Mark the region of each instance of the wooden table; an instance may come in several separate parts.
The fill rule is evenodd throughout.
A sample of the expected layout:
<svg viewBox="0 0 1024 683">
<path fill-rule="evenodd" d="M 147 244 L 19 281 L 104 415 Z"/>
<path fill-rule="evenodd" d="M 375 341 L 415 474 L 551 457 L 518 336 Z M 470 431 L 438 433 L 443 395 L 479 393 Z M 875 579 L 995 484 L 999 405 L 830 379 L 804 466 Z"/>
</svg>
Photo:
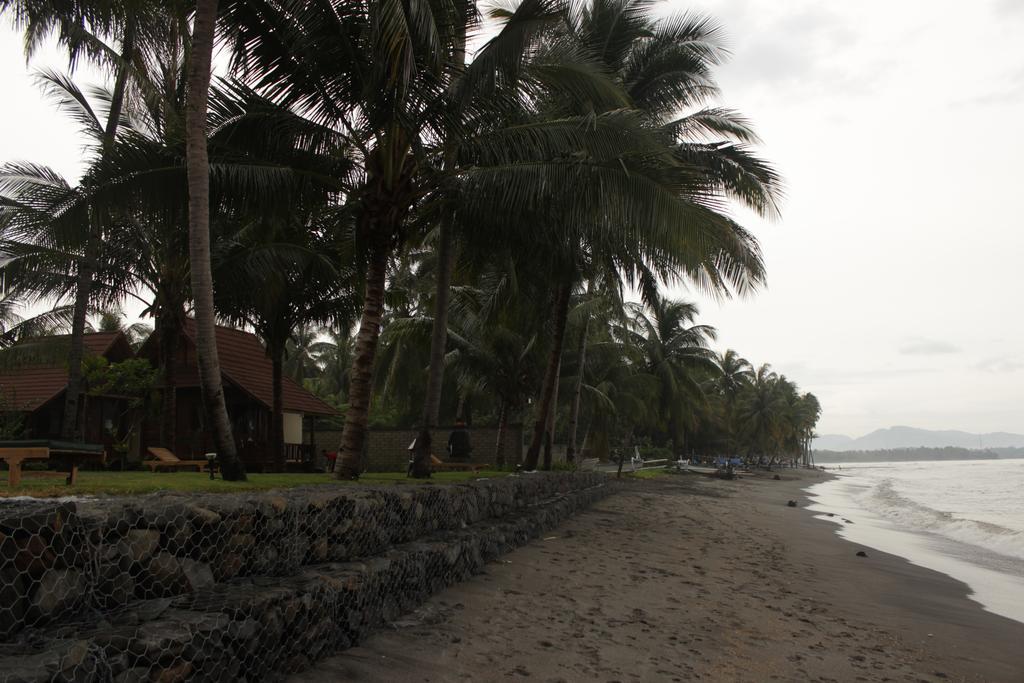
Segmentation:
<svg viewBox="0 0 1024 683">
<path fill-rule="evenodd" d="M 67 459 L 70 464 L 70 469 L 67 476 L 67 485 L 76 484 L 79 461 L 84 460 L 98 460 L 101 464 L 105 462 L 105 450 L 103 445 L 44 440 L 22 440 L 20 441 L 0 441 L 0 458 L 8 464 L 9 470 L 8 480 L 10 489 L 20 485 L 22 474 L 22 464 L 27 460 L 50 460 L 52 455 L 56 455 Z"/>
</svg>

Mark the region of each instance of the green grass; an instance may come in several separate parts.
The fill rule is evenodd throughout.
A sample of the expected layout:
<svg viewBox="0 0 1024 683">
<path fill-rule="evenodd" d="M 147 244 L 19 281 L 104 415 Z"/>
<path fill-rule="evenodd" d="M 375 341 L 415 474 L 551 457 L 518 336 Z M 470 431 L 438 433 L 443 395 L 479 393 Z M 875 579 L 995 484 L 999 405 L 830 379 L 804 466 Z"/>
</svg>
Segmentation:
<svg viewBox="0 0 1024 683">
<path fill-rule="evenodd" d="M 653 470 L 643 470 L 631 473 L 624 473 L 633 478 L 640 479 L 649 479 L 661 477 L 671 473 L 666 469 Z"/>
<path fill-rule="evenodd" d="M 80 471 L 76 485 L 72 487 L 64 485 L 60 479 L 33 479 L 31 473 L 25 473 L 20 486 L 12 490 L 7 485 L 7 472 L 0 472 L 0 498 L 14 496 L 46 497 L 124 495 L 141 494 L 163 491 L 218 493 L 275 489 L 309 485 L 338 486 L 367 485 L 424 485 L 467 481 L 479 478 L 507 476 L 507 472 L 494 471 L 468 472 L 436 472 L 430 480 L 409 479 L 404 472 L 382 473 L 365 473 L 358 482 L 341 482 L 329 474 L 249 474 L 246 482 L 229 482 L 219 479 L 210 481 L 208 473 L 184 472 L 100 472 Z"/>
</svg>

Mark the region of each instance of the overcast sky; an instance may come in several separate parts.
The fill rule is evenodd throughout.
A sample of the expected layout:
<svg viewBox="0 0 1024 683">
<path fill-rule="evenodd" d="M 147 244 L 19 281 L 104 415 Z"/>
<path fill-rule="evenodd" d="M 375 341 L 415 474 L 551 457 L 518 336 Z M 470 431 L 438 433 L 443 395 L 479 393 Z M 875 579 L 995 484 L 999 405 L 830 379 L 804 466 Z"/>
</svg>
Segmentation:
<svg viewBox="0 0 1024 683">
<path fill-rule="evenodd" d="M 857 435 L 896 424 L 935 429 L 1024 432 L 1024 318 L 1021 314 L 1024 285 L 1024 221 L 1021 215 L 1024 143 L 1024 0 L 886 0 L 841 3 L 816 0 L 698 0 L 672 3 L 673 8 L 710 12 L 725 26 L 734 57 L 719 73 L 725 103 L 752 118 L 765 142 L 761 150 L 783 172 L 788 190 L 781 221 L 772 224 L 741 214 L 763 243 L 769 274 L 769 289 L 746 301 L 703 302 L 704 319 L 719 328 L 721 346 L 734 348 L 755 363 L 767 362 L 820 398 L 825 411 L 818 432 Z M 0 34 L 0 161 L 23 159 L 49 164 L 73 178 L 79 172 L 82 143 L 71 126 L 44 100 L 28 75 L 19 38 L 4 21 Z M 58 52 L 46 52 L 31 65 L 64 68 Z"/>
</svg>

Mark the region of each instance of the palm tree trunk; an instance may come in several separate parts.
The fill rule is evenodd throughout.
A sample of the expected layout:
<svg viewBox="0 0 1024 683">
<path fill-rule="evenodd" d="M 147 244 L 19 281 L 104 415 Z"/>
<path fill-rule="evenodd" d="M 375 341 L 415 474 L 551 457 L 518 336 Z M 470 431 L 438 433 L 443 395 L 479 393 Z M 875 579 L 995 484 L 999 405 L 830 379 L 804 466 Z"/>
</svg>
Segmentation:
<svg viewBox="0 0 1024 683">
<path fill-rule="evenodd" d="M 65 396 L 61 430 L 61 438 L 69 441 L 76 439 L 78 432 L 78 410 L 82 387 L 82 362 L 84 354 L 84 336 L 89 299 L 93 275 L 92 263 L 95 241 L 90 234 L 87 240 L 84 257 L 80 260 L 76 284 L 76 292 L 73 311 L 68 362 L 68 383 Z"/>
<path fill-rule="evenodd" d="M 71 441 L 77 437 L 78 404 L 82 388 L 82 363 L 84 352 L 84 335 L 98 246 L 101 236 L 97 232 L 97 225 L 89 225 L 87 229 L 83 257 L 80 262 L 77 276 L 68 362 L 69 374 L 62 419 L 61 438 Z M 128 73 L 128 69 L 123 65 L 118 69 L 103 138 L 103 157 L 107 156 L 114 142 L 123 106 Z M 129 60 L 133 49 L 130 34 L 126 34 L 122 47 L 122 59 Z"/>
<path fill-rule="evenodd" d="M 272 415 L 270 429 L 270 446 L 273 465 L 276 471 L 283 472 L 286 468 L 285 461 L 283 425 L 283 349 L 279 349 L 272 352 Z"/>
<path fill-rule="evenodd" d="M 373 249 L 367 271 L 363 310 L 356 338 L 349 380 L 348 406 L 339 447 L 336 475 L 338 479 L 357 479 L 362 469 L 362 457 L 372 389 L 372 369 L 383 313 L 388 249 L 379 245 Z"/>
<path fill-rule="evenodd" d="M 505 465 L 504 447 L 510 410 L 508 404 L 503 400 L 500 405 L 495 446 L 495 464 L 498 469 L 502 469 Z"/>
<path fill-rule="evenodd" d="M 160 314 L 157 324 L 158 343 L 160 356 L 159 364 L 163 374 L 162 415 L 160 433 L 160 442 L 162 446 L 170 448 L 174 453 L 176 448 L 175 439 L 175 433 L 177 428 L 176 407 L 176 377 L 175 370 L 177 343 L 178 337 L 181 332 L 180 325 L 180 319 L 165 311 Z"/>
<path fill-rule="evenodd" d="M 546 422 L 544 444 L 543 462 L 542 469 L 546 471 L 550 471 L 552 464 L 552 453 L 558 397 L 560 382 L 561 360 L 559 360 L 558 370 L 556 371 L 555 384 L 551 405 Z"/>
<path fill-rule="evenodd" d="M 432 329 L 429 372 L 419 434 L 416 441 L 416 449 L 411 473 L 413 477 L 425 478 L 430 476 L 431 430 L 438 422 L 444 374 L 444 362 L 447 340 L 447 330 L 450 299 L 450 285 L 454 262 L 454 254 L 451 222 L 450 217 L 444 216 L 439 226 L 438 257 L 438 271 L 436 284 L 434 317 Z"/>
<path fill-rule="evenodd" d="M 569 464 L 575 462 L 577 449 L 577 438 L 583 380 L 586 361 L 586 350 L 590 319 L 588 315 L 585 320 L 578 349 L 578 371 L 574 389 L 570 418 L 566 460 Z"/>
<path fill-rule="evenodd" d="M 217 350 L 210 249 L 209 165 L 206 135 L 206 120 L 213 47 L 218 0 L 197 0 L 188 71 L 186 102 L 186 156 L 189 202 L 189 247 L 191 278 L 196 324 L 196 342 L 202 398 L 209 425 L 213 428 L 215 445 L 225 480 L 246 480 L 245 469 L 238 457 L 225 402 Z"/>
<path fill-rule="evenodd" d="M 544 429 L 551 406 L 560 361 L 572 284 L 573 280 L 570 278 L 558 287 L 554 307 L 554 325 L 552 345 L 542 386 L 532 438 L 523 465 L 524 470 L 534 470 L 537 466 L 544 434 Z"/>
</svg>

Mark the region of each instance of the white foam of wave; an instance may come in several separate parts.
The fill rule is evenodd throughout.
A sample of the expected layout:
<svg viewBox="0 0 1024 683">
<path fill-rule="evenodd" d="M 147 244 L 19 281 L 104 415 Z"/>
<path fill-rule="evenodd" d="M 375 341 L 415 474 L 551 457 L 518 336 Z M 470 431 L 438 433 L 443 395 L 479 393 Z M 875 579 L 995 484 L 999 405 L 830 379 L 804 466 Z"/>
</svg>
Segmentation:
<svg viewBox="0 0 1024 683">
<path fill-rule="evenodd" d="M 962 517 L 918 503 L 902 495 L 895 489 L 893 479 L 885 478 L 859 495 L 859 502 L 875 513 L 909 530 L 927 531 L 958 542 L 977 547 L 1012 558 L 1024 560 L 1024 532 L 988 522 Z"/>
</svg>

